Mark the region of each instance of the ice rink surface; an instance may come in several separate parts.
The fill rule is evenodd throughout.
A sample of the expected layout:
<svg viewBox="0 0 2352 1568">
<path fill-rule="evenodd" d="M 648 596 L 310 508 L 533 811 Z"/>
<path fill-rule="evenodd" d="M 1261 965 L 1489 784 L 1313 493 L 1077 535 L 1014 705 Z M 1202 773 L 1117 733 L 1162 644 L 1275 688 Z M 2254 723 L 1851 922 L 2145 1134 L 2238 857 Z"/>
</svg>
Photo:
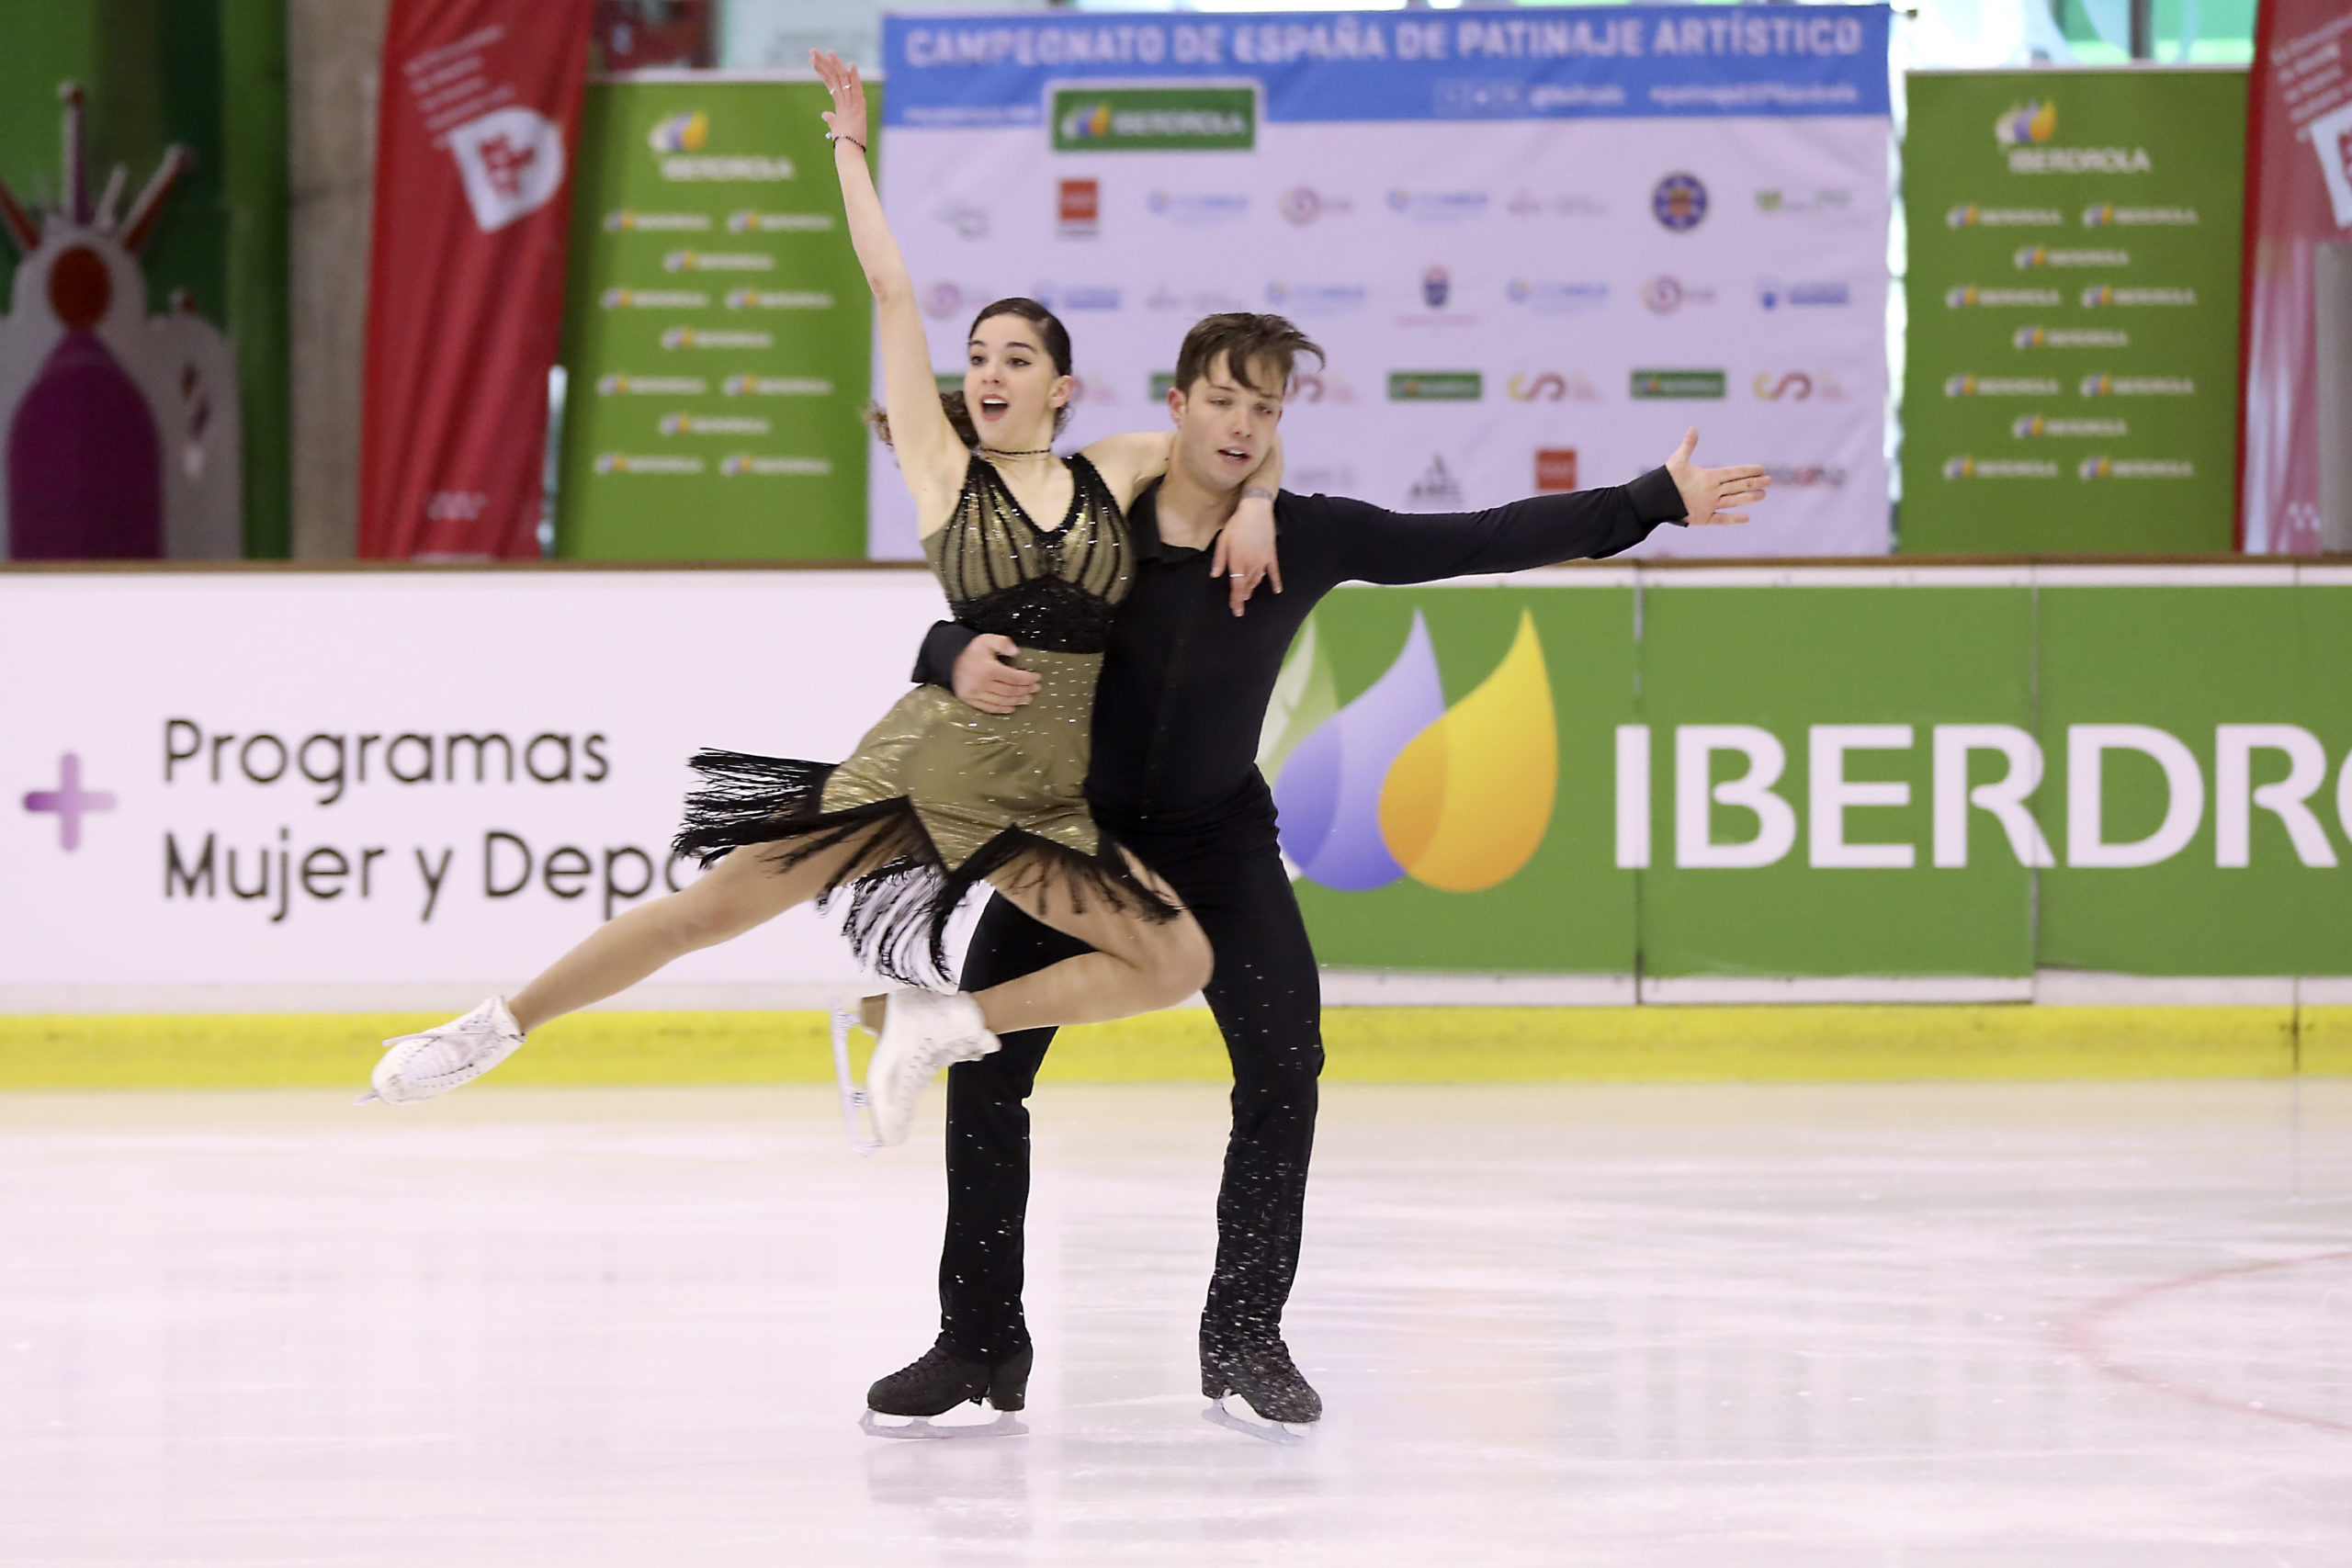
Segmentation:
<svg viewBox="0 0 2352 1568">
<path fill-rule="evenodd" d="M 937 1095 L 913 1145 L 871 1161 L 846 1153 L 829 1091 L 469 1091 L 404 1112 L 308 1093 L 0 1097 L 0 1563 L 735 1568 L 746 1564 L 1607 1564 L 1613 1568 L 2323 1568 L 2352 1558 L 2352 1083 L 1955 1087 L 1329 1089 L 1291 1341 L 1330 1409 L 1315 1446 L 1283 1450 L 1204 1423 L 1193 1353 L 1224 1116 L 1209 1086 L 1043 1089 L 1030 1306 L 1039 1353 L 1026 1438 L 920 1443 L 861 1436 L 862 1389 L 930 1342 L 939 1213 Z"/>
</svg>

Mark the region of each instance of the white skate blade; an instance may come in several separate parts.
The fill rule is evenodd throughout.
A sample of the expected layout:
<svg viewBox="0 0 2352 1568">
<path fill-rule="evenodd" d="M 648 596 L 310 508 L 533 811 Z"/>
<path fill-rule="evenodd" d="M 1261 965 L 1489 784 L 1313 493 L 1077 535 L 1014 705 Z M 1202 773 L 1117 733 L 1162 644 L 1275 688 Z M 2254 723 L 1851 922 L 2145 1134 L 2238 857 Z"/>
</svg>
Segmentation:
<svg viewBox="0 0 2352 1568">
<path fill-rule="evenodd" d="M 862 1156 L 872 1156 L 883 1146 L 874 1127 L 870 1097 L 854 1076 L 849 1064 L 848 1043 L 851 1031 L 861 1026 L 861 1001 L 854 1000 L 835 1007 L 832 1013 L 832 1050 L 846 1137 L 853 1151 Z"/>
<path fill-rule="evenodd" d="M 1030 1430 L 1012 1412 L 999 1412 L 991 1421 L 937 1424 L 930 1417 L 886 1417 L 868 1408 L 861 1416 L 860 1427 L 869 1436 L 884 1438 L 917 1440 L 961 1439 L 1025 1436 Z"/>
<path fill-rule="evenodd" d="M 356 1107 L 381 1101 L 381 1097 L 372 1084 L 352 1102 Z M 388 1052 L 409 1036 L 400 1036 L 383 1040 L 380 1050 Z"/>
<path fill-rule="evenodd" d="M 1203 1418 L 1213 1425 L 1240 1433 L 1260 1440 L 1288 1447 L 1305 1446 L 1312 1443 L 1317 1424 L 1272 1422 L 1259 1416 L 1245 1398 L 1234 1396 L 1238 1411 L 1227 1407 L 1226 1399 L 1220 1398 L 1202 1412 Z"/>
</svg>

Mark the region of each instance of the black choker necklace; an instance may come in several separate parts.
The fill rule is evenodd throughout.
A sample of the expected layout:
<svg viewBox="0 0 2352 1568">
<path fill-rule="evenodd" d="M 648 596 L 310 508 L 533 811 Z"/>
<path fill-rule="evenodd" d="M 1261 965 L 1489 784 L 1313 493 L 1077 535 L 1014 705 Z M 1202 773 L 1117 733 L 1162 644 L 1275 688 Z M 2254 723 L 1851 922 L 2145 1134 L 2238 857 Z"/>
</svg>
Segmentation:
<svg viewBox="0 0 2352 1568">
<path fill-rule="evenodd" d="M 1050 455 L 1053 450 L 1049 447 L 1046 448 L 1017 450 L 995 449 L 983 446 L 978 448 L 983 456 L 1012 457 L 1045 455 Z"/>
</svg>

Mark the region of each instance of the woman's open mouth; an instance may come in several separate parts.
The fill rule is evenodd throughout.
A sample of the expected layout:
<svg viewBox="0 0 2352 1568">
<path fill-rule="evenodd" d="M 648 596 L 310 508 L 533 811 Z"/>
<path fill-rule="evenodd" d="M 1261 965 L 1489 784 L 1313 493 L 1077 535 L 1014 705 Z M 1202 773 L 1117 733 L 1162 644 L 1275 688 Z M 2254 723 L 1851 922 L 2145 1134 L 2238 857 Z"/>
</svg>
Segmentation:
<svg viewBox="0 0 2352 1568">
<path fill-rule="evenodd" d="M 1009 408 L 1008 400 L 1002 397 L 992 395 L 985 395 L 979 400 L 978 407 L 981 419 L 992 421 L 1002 417 Z"/>
</svg>

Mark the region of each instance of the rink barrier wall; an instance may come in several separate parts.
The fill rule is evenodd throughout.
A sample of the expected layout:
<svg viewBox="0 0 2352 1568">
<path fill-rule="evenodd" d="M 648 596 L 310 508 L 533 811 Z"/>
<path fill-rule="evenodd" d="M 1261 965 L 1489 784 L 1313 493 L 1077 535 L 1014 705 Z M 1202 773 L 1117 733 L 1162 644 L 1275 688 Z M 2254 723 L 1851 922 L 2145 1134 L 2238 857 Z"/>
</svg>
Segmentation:
<svg viewBox="0 0 2352 1568">
<path fill-rule="evenodd" d="M 2098 1081 L 2352 1076 L 2352 1006 L 1781 1005 L 1748 1006 L 1331 1008 L 1326 1011 L 1327 1081 L 1373 1083 Z M 355 1089 L 363 1085 L 384 1037 L 439 1021 L 436 1014 L 0 1015 L 0 1089 L 260 1088 Z M 512 1087 L 818 1083 L 831 1079 L 826 1015 L 817 1012 L 605 1012 L 580 1013 L 550 1024 L 500 1069 L 492 1084 Z M 1042 1077 L 1059 1082 L 1222 1082 L 1230 1076 L 1222 1043 L 1205 1010 L 1189 1008 L 1066 1032 L 1049 1056 Z"/>
<path fill-rule="evenodd" d="M 2352 1003 L 2352 738 L 2338 672 L 2352 665 L 2352 561 L 1668 564 L 1643 559 L 1418 588 L 1342 588 L 1317 607 L 1282 676 L 1265 754 L 1307 924 L 1334 1003 L 2290 1005 Z M 25 668 L 0 744 L 0 1013 L 352 1013 L 452 1009 L 536 971 L 605 919 L 693 874 L 667 848 L 699 747 L 842 757 L 906 689 L 907 660 L 940 610 L 936 586 L 921 570 L 0 570 L 0 665 Z M 676 967 L 616 1011 L 812 1009 L 859 980 L 843 946 L 814 911 L 797 910 Z M 770 671 L 802 648 L 826 650 L 824 681 L 711 680 L 710 671 Z M 456 615 L 479 635 L 424 647 L 381 628 Z"/>
</svg>

